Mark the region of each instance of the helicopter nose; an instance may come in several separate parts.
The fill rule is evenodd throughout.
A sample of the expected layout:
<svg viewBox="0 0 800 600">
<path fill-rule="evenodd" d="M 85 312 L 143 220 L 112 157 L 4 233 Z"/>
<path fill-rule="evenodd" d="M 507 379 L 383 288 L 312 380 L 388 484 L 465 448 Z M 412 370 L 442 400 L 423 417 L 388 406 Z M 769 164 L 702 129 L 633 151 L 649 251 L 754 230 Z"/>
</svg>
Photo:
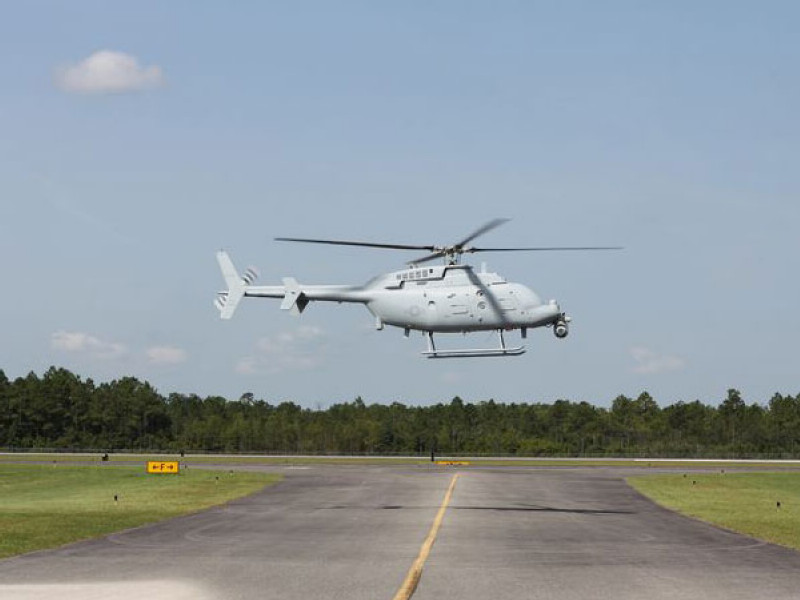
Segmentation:
<svg viewBox="0 0 800 600">
<path fill-rule="evenodd" d="M 532 310 L 542 305 L 542 301 L 537 294 L 528 288 L 521 286 L 519 289 L 515 290 L 522 306 L 526 310 Z"/>
<path fill-rule="evenodd" d="M 559 306 L 556 304 L 551 304 L 542 304 L 528 311 L 529 317 L 533 323 L 538 325 L 552 323 L 561 314 Z"/>
</svg>

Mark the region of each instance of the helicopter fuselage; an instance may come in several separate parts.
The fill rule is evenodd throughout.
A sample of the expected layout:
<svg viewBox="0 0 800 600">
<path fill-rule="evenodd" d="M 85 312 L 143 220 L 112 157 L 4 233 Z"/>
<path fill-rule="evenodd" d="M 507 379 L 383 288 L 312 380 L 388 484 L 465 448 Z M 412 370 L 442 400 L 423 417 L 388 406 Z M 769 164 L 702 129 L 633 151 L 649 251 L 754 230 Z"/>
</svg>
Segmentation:
<svg viewBox="0 0 800 600">
<path fill-rule="evenodd" d="M 552 324 L 562 315 L 557 303 L 544 304 L 532 290 L 521 284 L 508 282 L 496 273 L 475 273 L 469 265 L 453 265 L 438 267 L 414 267 L 378 278 L 366 286 L 371 296 L 365 305 L 376 317 L 379 327 L 384 324 L 407 329 L 435 332 L 461 332 L 506 329 L 532 328 Z"/>
<path fill-rule="evenodd" d="M 362 286 L 322 285 L 304 285 L 291 278 L 284 278 L 284 286 L 243 286 L 240 294 L 244 297 L 264 297 L 282 299 L 281 308 L 300 315 L 310 301 L 326 301 L 364 304 L 375 317 L 378 330 L 388 325 L 410 330 L 441 333 L 467 332 L 472 331 L 526 329 L 554 324 L 563 317 L 557 302 L 543 303 L 537 294 L 522 284 L 509 282 L 496 273 L 476 272 L 468 265 L 445 265 L 432 267 L 414 267 L 379 276 Z M 226 294 L 222 303 L 234 308 Z"/>
<path fill-rule="evenodd" d="M 263 286 L 251 285 L 256 273 L 250 269 L 241 277 L 226 252 L 221 251 L 216 255 L 229 290 L 219 291 L 216 303 L 222 319 L 230 319 L 243 297 L 281 298 L 280 308 L 299 316 L 312 301 L 364 304 L 375 318 L 376 328 L 380 330 L 387 325 L 402 328 L 407 337 L 412 329 L 423 332 L 428 337 L 428 351 L 423 353 L 429 358 L 444 358 L 474 356 L 515 356 L 525 352 L 524 346 L 508 348 L 505 344 L 502 332 L 519 329 L 525 339 L 528 329 L 552 325 L 555 337 L 566 338 L 569 319 L 554 300 L 544 304 L 535 292 L 522 284 L 509 282 L 496 273 L 475 272 L 470 265 L 451 264 L 432 267 L 413 265 L 403 270 L 381 275 L 361 286 L 300 284 L 292 277 L 284 278 L 281 286 Z M 500 347 L 441 351 L 435 347 L 433 333 L 462 333 L 498 330 Z"/>
</svg>

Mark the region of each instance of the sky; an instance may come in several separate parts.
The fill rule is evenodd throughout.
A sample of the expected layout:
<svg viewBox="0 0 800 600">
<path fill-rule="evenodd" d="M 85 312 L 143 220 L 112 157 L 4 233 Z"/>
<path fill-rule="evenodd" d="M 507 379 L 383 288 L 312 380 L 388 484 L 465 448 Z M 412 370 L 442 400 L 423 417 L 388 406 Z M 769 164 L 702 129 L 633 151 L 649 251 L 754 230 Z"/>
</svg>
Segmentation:
<svg viewBox="0 0 800 600">
<path fill-rule="evenodd" d="M 0 15 L 0 365 L 10 379 L 59 365 L 98 382 L 131 375 L 151 382 L 159 391 L 238 397 L 246 391 L 271 402 L 290 400 L 312 409 L 355 399 L 425 405 L 461 397 L 467 401 L 552 402 L 560 398 L 606 406 L 619 394 L 634 396 L 646 390 L 662 405 L 697 399 L 715 405 L 735 386 L 748 402 L 767 402 L 774 392 L 799 393 L 800 205 L 800 38 L 795 34 L 800 8 L 796 2 L 703 1 L 429 2 L 43 2 L 4 2 Z M 525 356 L 503 359 L 425 360 L 423 337 L 392 328 L 376 332 L 373 319 L 362 306 L 314 303 L 297 319 L 272 300 L 246 298 L 231 321 L 220 321 L 212 300 L 223 285 L 214 252 L 225 247 L 240 270 L 255 265 L 262 284 L 278 284 L 286 275 L 313 284 L 358 284 L 403 266 L 407 253 L 278 243 L 274 236 L 313 237 L 413 244 L 448 244 L 497 216 L 511 220 L 479 240 L 483 246 L 621 245 L 623 252 L 491 254 L 472 261 L 559 302 L 573 319 L 569 337 L 558 341 L 547 328 L 530 332 Z M 470 347 L 496 344 L 490 333 L 452 341 Z"/>
</svg>

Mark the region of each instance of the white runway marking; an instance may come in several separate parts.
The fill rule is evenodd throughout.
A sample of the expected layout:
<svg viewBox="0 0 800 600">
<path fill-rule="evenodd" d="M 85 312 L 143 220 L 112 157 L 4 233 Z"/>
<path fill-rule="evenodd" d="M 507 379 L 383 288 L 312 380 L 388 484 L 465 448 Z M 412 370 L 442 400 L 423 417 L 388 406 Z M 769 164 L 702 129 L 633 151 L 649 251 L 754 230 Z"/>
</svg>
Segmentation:
<svg viewBox="0 0 800 600">
<path fill-rule="evenodd" d="M 212 596 L 193 583 L 177 581 L 137 581 L 113 582 L 108 583 L 7 585 L 0 584 L 0 598 L 19 600 L 51 600 L 55 598 L 62 600 L 136 600 L 143 598 L 149 600 L 210 600 Z"/>
</svg>

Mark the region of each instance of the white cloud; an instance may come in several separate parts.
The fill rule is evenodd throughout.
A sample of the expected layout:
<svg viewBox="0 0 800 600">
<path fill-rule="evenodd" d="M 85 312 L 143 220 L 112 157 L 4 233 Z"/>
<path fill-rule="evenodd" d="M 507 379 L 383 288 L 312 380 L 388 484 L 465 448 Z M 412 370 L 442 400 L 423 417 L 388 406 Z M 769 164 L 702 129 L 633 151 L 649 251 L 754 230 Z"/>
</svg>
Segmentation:
<svg viewBox="0 0 800 600">
<path fill-rule="evenodd" d="M 87 354 L 99 358 L 115 358 L 121 356 L 126 353 L 127 349 L 123 344 L 112 342 L 107 342 L 84 332 L 69 332 L 62 330 L 52 333 L 51 340 L 51 347 L 54 349 L 69 352 Z"/>
<path fill-rule="evenodd" d="M 256 357 L 250 356 L 242 358 L 238 361 L 235 367 L 235 372 L 242 374 L 254 374 L 258 372 L 258 361 Z"/>
<path fill-rule="evenodd" d="M 659 354 L 645 347 L 634 347 L 629 350 L 636 364 L 632 371 L 641 374 L 656 374 L 679 370 L 685 368 L 685 361 L 682 357 Z"/>
<path fill-rule="evenodd" d="M 285 352 L 288 348 L 295 350 L 311 341 L 318 339 L 324 335 L 323 331 L 319 328 L 311 326 L 302 326 L 293 332 L 283 332 L 278 334 L 273 338 L 261 338 L 257 343 L 257 348 L 263 352 L 268 354 Z"/>
<path fill-rule="evenodd" d="M 156 346 L 146 349 L 146 355 L 148 360 L 151 364 L 162 365 L 173 365 L 182 363 L 187 360 L 187 355 L 186 351 L 180 348 L 171 346 Z"/>
<path fill-rule="evenodd" d="M 292 370 L 302 371 L 315 369 L 322 364 L 322 352 L 320 348 L 325 335 L 323 330 L 317 327 L 309 326 L 302 326 L 292 332 L 282 332 L 272 337 L 259 339 L 256 344 L 255 353 L 240 359 L 235 366 L 235 372 L 242 374 L 254 374 L 262 372 L 275 373 Z"/>
<path fill-rule="evenodd" d="M 143 67 L 135 56 L 111 50 L 99 50 L 78 63 L 57 69 L 55 76 L 55 84 L 65 92 L 92 94 L 130 92 L 160 87 L 164 81 L 162 69 L 155 65 Z"/>
</svg>

